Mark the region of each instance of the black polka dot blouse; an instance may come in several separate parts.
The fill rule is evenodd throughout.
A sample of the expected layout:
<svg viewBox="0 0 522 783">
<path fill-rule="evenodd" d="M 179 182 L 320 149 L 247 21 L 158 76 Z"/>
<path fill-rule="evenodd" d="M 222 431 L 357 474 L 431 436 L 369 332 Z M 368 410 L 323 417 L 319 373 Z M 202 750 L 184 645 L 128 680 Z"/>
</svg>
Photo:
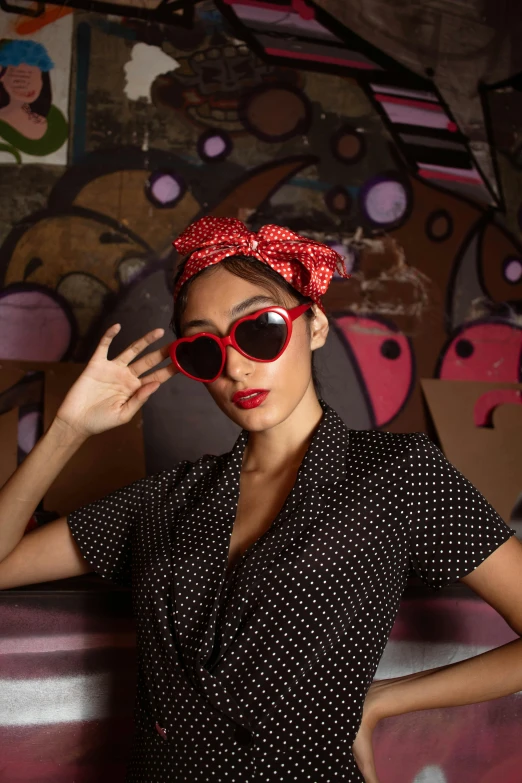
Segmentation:
<svg viewBox="0 0 522 783">
<path fill-rule="evenodd" d="M 363 781 L 350 750 L 360 722 L 364 701 L 395 618 L 411 565 L 425 582 L 436 589 L 467 574 L 513 534 L 485 499 L 422 433 L 399 434 L 348 429 L 335 411 L 321 400 L 324 413 L 299 470 L 294 487 L 269 530 L 247 549 L 227 576 L 228 549 L 239 493 L 240 468 L 249 433 L 243 429 L 230 453 L 187 462 L 139 480 L 69 514 L 68 524 L 85 558 L 95 571 L 121 585 L 130 585 L 137 633 L 138 671 L 134 739 L 125 783 L 207 782 L 248 783 Z"/>
</svg>

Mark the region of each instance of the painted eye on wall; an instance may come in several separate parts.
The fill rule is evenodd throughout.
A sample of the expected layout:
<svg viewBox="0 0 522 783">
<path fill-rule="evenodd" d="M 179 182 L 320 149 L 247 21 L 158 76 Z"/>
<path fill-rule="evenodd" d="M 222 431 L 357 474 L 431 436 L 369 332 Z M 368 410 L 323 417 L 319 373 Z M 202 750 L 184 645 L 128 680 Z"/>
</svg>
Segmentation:
<svg viewBox="0 0 522 783">
<path fill-rule="evenodd" d="M 518 383 L 522 376 L 522 328 L 515 323 L 488 320 L 467 324 L 458 329 L 441 352 L 435 375 L 444 380 L 478 381 Z"/>
<path fill-rule="evenodd" d="M 392 324 L 376 316 L 370 317 L 359 317 L 351 314 L 334 316 L 334 327 L 351 360 L 357 368 L 362 393 L 367 402 L 373 427 L 384 426 L 394 419 L 405 407 L 414 387 L 415 369 L 413 350 L 410 340 Z"/>
<path fill-rule="evenodd" d="M 388 339 L 381 343 L 380 352 L 383 357 L 387 359 L 393 360 L 398 359 L 401 355 L 402 351 L 401 346 L 397 339 Z"/>
<path fill-rule="evenodd" d="M 466 359 L 472 356 L 475 350 L 474 343 L 467 339 L 461 339 L 456 342 L 455 347 L 455 353 L 459 358 Z"/>
<path fill-rule="evenodd" d="M 181 199 L 186 191 L 186 184 L 183 178 L 175 172 L 171 171 L 155 171 L 150 176 L 146 184 L 145 190 L 147 198 L 158 208 L 170 208 L 176 205 Z"/>
</svg>

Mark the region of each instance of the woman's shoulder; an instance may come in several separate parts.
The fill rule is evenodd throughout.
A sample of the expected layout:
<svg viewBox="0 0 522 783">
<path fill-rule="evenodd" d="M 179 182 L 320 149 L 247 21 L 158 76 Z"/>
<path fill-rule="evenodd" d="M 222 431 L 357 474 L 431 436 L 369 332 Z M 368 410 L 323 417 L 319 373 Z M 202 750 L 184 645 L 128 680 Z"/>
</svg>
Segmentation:
<svg viewBox="0 0 522 783">
<path fill-rule="evenodd" d="M 420 431 L 396 433 L 373 429 L 362 429 L 358 430 L 352 429 L 350 432 L 350 437 L 355 444 L 386 448 L 416 449 L 428 446 L 433 443 L 426 434 Z"/>
<path fill-rule="evenodd" d="M 165 485 L 172 487 L 190 478 L 198 478 L 207 473 L 212 467 L 218 459 L 217 455 L 205 454 L 195 460 L 184 459 L 180 461 L 171 467 L 152 473 L 147 476 L 147 480 L 151 487 Z"/>
<path fill-rule="evenodd" d="M 394 433 L 377 430 L 350 430 L 350 444 L 347 457 L 351 472 L 357 469 L 364 471 L 388 473 L 391 469 L 396 474 L 412 476 L 413 474 L 424 475 L 434 463 L 433 457 L 438 454 L 442 457 L 441 453 L 425 433 L 421 432 L 412 432 Z"/>
</svg>

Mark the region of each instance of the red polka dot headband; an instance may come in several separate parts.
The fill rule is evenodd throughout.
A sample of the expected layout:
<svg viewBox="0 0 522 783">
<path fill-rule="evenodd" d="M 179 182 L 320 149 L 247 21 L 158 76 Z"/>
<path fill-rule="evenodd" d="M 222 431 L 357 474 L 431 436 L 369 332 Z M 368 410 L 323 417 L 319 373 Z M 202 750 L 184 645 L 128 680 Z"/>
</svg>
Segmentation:
<svg viewBox="0 0 522 783">
<path fill-rule="evenodd" d="M 249 231 L 239 219 L 207 216 L 200 219 L 187 227 L 173 243 L 178 253 L 189 256 L 174 292 L 175 299 L 182 285 L 192 276 L 208 266 L 216 264 L 228 257 L 240 254 L 253 257 L 266 264 L 278 273 L 301 294 L 310 298 L 324 311 L 321 298 L 327 289 L 335 270 L 344 278 L 350 277 L 346 270 L 343 256 L 325 244 L 303 237 L 286 228 L 271 224 L 263 226 L 257 233 Z"/>
</svg>

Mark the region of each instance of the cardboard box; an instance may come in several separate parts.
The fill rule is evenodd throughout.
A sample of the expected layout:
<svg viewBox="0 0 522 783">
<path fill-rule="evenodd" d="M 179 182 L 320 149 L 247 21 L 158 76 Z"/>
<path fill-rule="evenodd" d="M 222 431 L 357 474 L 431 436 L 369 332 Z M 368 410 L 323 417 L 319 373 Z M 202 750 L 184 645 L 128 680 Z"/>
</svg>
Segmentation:
<svg viewBox="0 0 522 783">
<path fill-rule="evenodd" d="M 421 386 L 445 456 L 474 484 L 508 524 L 522 489 L 522 384 L 494 383 L 421 379 Z"/>
</svg>

